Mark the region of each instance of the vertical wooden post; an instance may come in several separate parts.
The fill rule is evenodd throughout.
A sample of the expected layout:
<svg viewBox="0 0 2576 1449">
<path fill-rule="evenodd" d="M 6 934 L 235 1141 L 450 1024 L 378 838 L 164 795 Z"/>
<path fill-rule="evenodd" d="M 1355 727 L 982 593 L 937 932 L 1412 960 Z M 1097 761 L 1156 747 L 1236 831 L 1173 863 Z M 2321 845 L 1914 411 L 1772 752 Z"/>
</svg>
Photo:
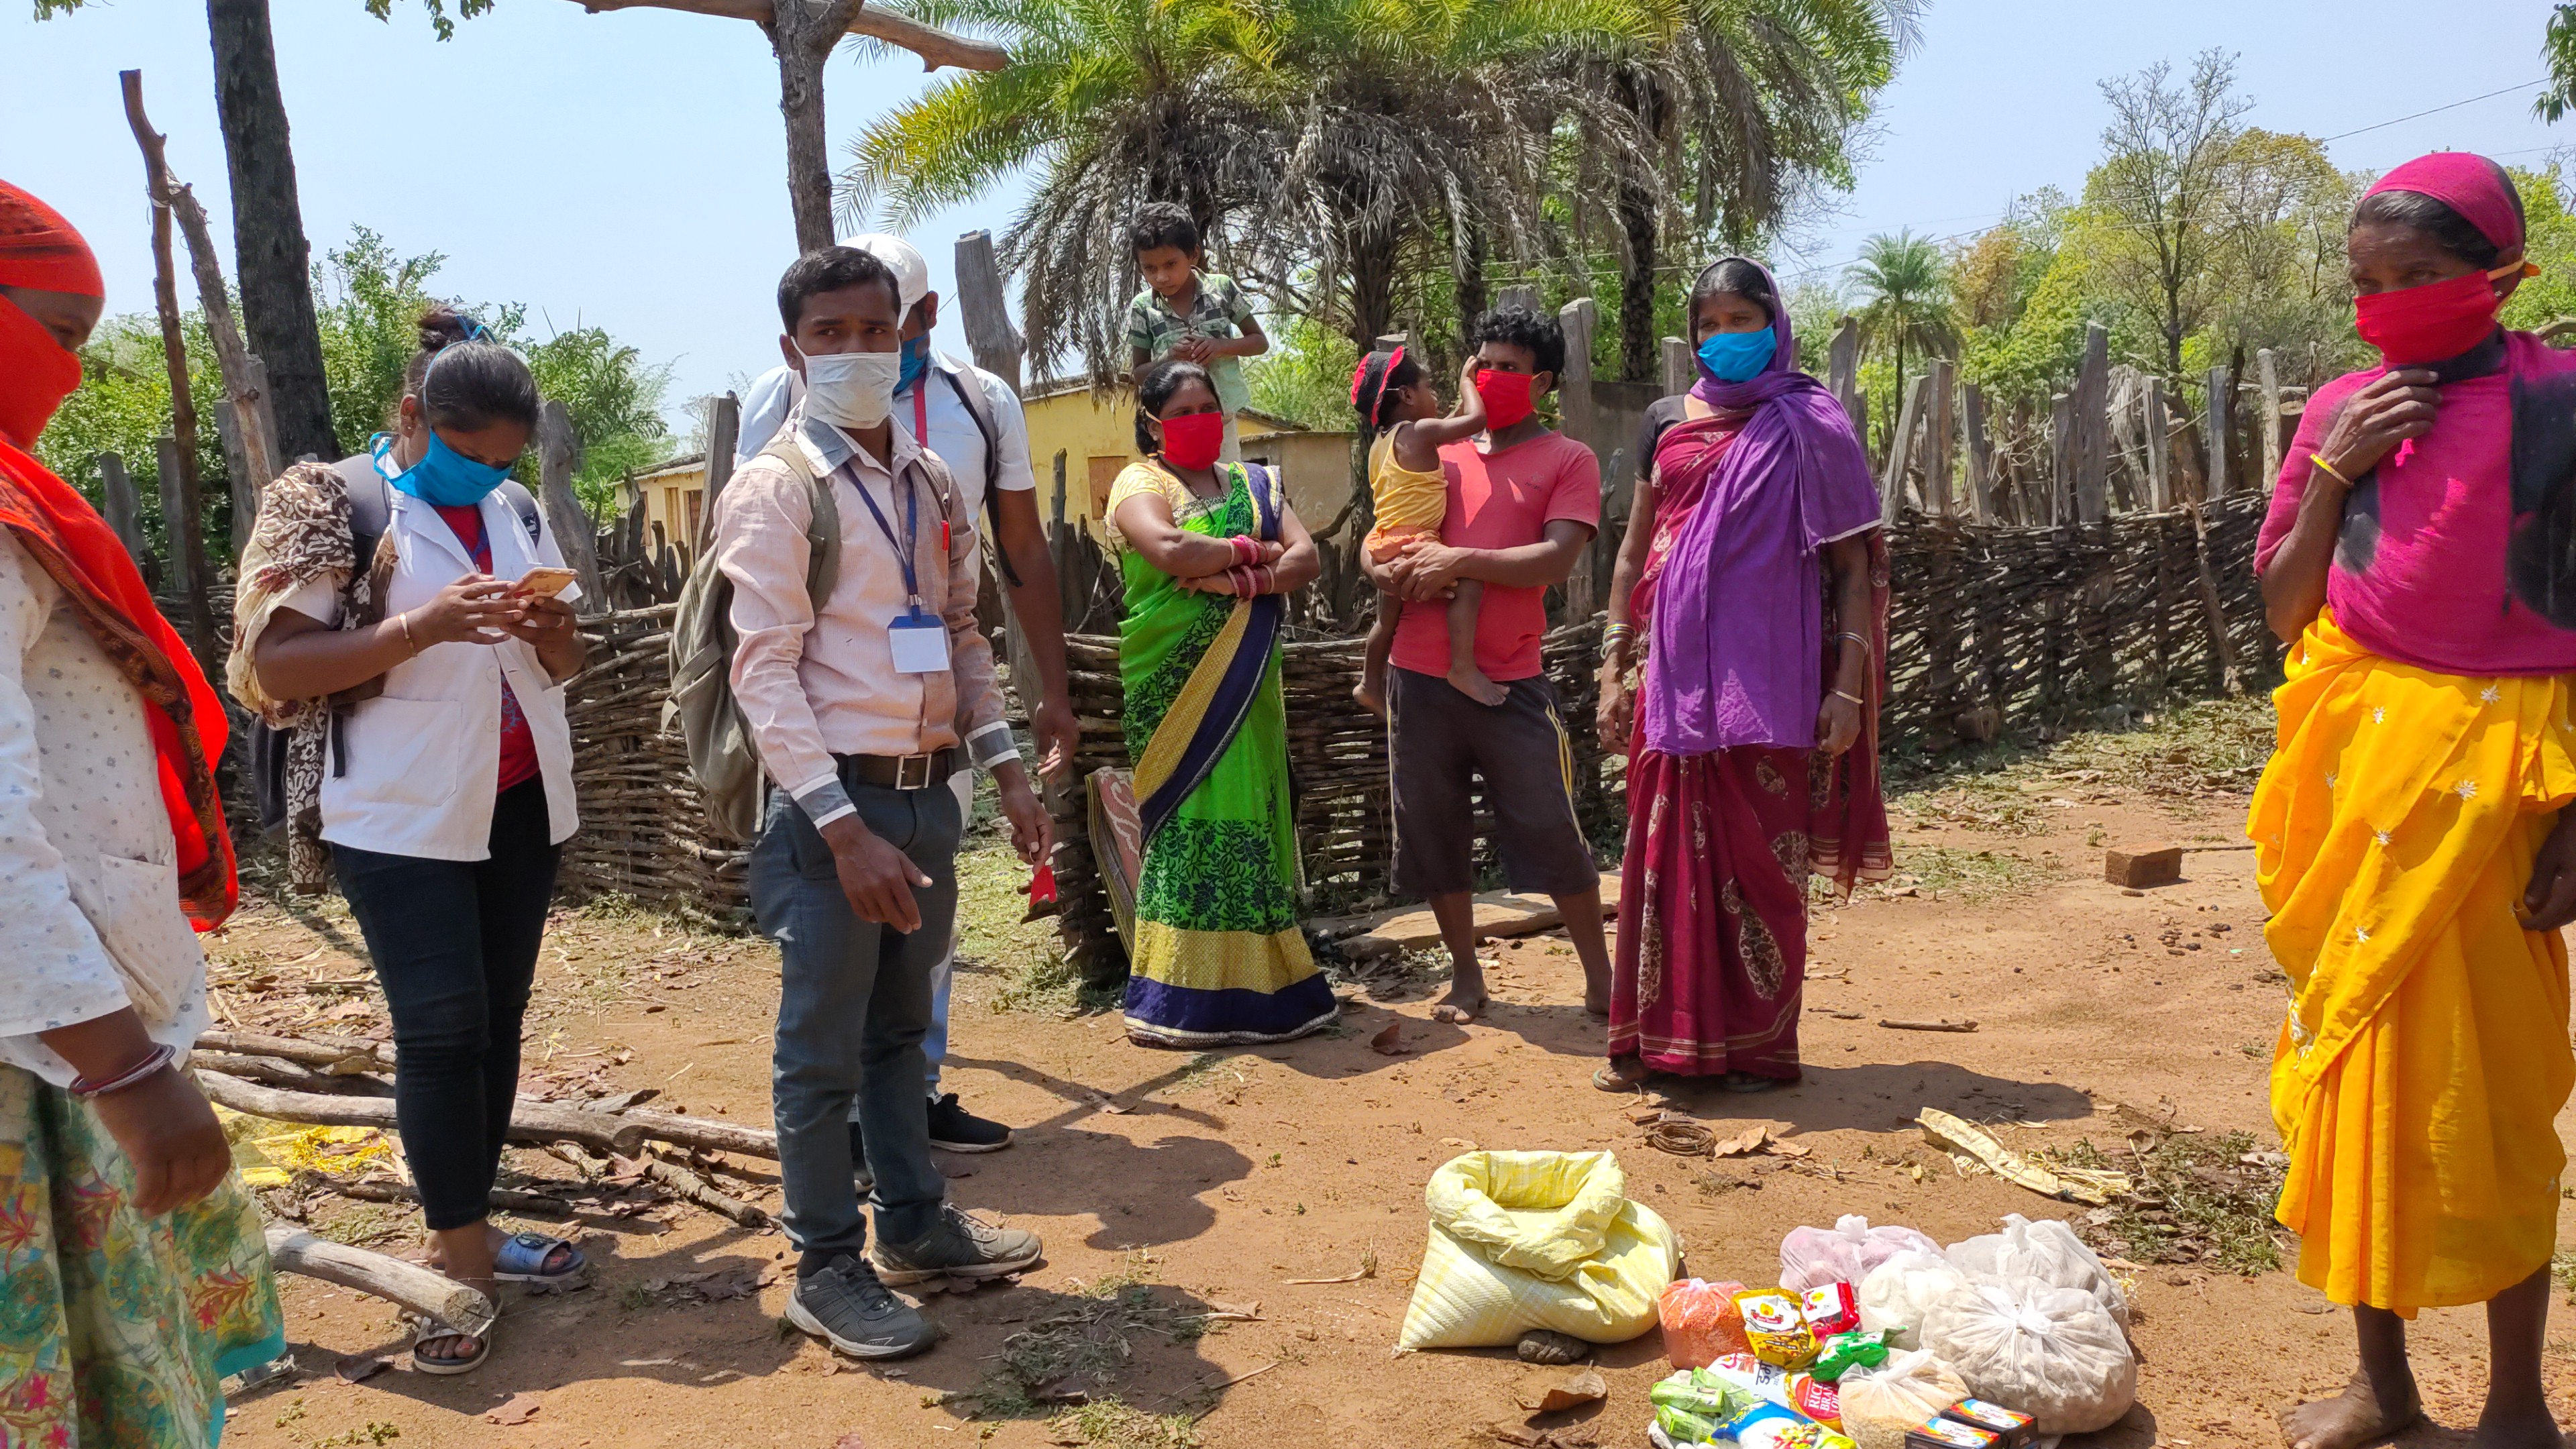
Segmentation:
<svg viewBox="0 0 2576 1449">
<path fill-rule="evenodd" d="M 2062 525 L 2071 518 L 2070 504 L 2075 488 L 2076 427 L 2072 394 L 2061 392 L 2052 395 L 2051 432 L 2051 469 L 2046 522 L 2052 526 Z"/>
<path fill-rule="evenodd" d="M 1605 483 L 1611 477 L 1611 461 L 1618 451 L 1614 440 L 1604 437 L 1593 385 L 1593 351 L 1598 315 L 1595 299 L 1580 296 L 1561 307 L 1558 318 L 1565 341 L 1566 361 L 1558 382 L 1561 417 L 1565 433 L 1594 451 Z M 1585 548 L 1565 581 L 1565 615 L 1568 622 L 1589 618 L 1595 607 L 1595 549 Z"/>
<path fill-rule="evenodd" d="M 1846 316 L 1840 319 L 1829 350 L 1829 388 L 1867 441 L 1858 389 L 1859 331 L 1856 319 Z"/>
<path fill-rule="evenodd" d="M 2108 515 L 2107 483 L 2109 443 L 2108 394 L 2109 380 L 2108 329 L 2100 323 L 2089 324 L 2082 364 L 2073 396 L 2074 498 L 2077 521 L 2088 524 L 2102 522 Z"/>
<path fill-rule="evenodd" d="M 979 230 L 961 235 L 955 247 L 958 300 L 964 328 L 977 366 L 1004 379 L 1016 393 L 1020 388 L 1025 345 L 1022 335 L 1012 324 L 1007 306 L 1004 276 L 999 268 L 990 232 Z"/>
<path fill-rule="evenodd" d="M 1907 390 L 1890 443 L 1887 462 L 1882 482 L 1883 523 L 1893 524 L 1902 510 L 1911 458 L 1912 439 L 1927 405 L 1931 380 L 1930 376 L 1918 376 Z"/>
<path fill-rule="evenodd" d="M 170 591 L 198 606 L 205 602 L 200 586 L 202 551 L 192 551 L 183 545 L 184 520 L 190 503 L 177 441 L 166 434 L 155 439 L 160 492 L 165 528 L 165 585 Z"/>
<path fill-rule="evenodd" d="M 1664 395 L 1671 396 L 1686 392 L 1697 378 L 1692 352 L 1685 341 L 1678 337 L 1664 337 L 1661 342 L 1661 378 Z"/>
<path fill-rule="evenodd" d="M 1534 312 L 1539 310 L 1539 294 L 1536 286 L 1520 284 L 1501 288 L 1496 295 L 1495 306 L 1497 310 L 1505 308 L 1517 307 Z"/>
<path fill-rule="evenodd" d="M 2282 397 L 2275 354 L 2268 348 L 2257 351 L 2257 362 L 2261 404 L 2259 435 L 2263 468 L 2261 487 L 2267 496 L 2272 492 L 2280 475 L 2284 459 L 2280 433 Z"/>
<path fill-rule="evenodd" d="M 196 458 L 196 415 L 177 299 L 172 238 L 173 221 L 159 136 L 151 130 L 140 107 L 140 72 L 123 72 L 128 117 L 147 166 L 147 194 L 152 204 L 152 247 L 155 264 L 155 298 L 163 344 L 163 359 L 170 387 L 173 436 L 161 440 L 158 449 L 166 526 L 172 560 L 171 576 L 184 603 L 184 621 L 193 651 L 210 672 L 216 663 L 214 625 L 205 587 L 209 575 L 203 537 Z"/>
<path fill-rule="evenodd" d="M 706 463 L 707 477 L 701 511 L 701 532 L 712 525 L 717 499 L 730 478 L 739 444 L 740 424 L 740 402 L 736 394 L 729 391 L 713 400 L 710 409 Z M 702 541 L 693 541 L 693 545 L 702 546 Z"/>
<path fill-rule="evenodd" d="M 112 451 L 99 454 L 97 464 L 101 476 L 105 518 L 139 568 L 148 560 L 150 551 L 140 521 L 140 500 L 121 455 Z"/>
<path fill-rule="evenodd" d="M 2165 381 L 2161 375 L 2152 375 L 2147 379 L 2145 401 L 2145 444 L 2147 468 L 2146 506 L 2149 512 L 2160 513 L 2170 511 L 2174 503 L 2171 472 L 2171 438 L 2166 401 Z"/>
<path fill-rule="evenodd" d="M 545 521 L 568 567 L 575 571 L 582 597 L 575 603 L 579 614 L 592 617 L 610 610 L 597 558 L 596 528 L 575 492 L 572 479 L 576 441 L 567 405 L 549 398 L 541 408 L 536 436 L 540 465 L 538 497 Z"/>
<path fill-rule="evenodd" d="M 1946 519 L 1953 515 L 1953 486 L 1955 367 L 1949 359 L 1936 360 L 1929 379 L 1930 393 L 1924 444 L 1924 473 L 1927 504 L 1934 516 Z"/>
<path fill-rule="evenodd" d="M 1995 480 L 1991 442 L 1988 434 L 1981 388 L 1969 383 L 1960 389 L 1971 517 L 1980 526 L 1998 522 L 1995 504 Z"/>
<path fill-rule="evenodd" d="M 1050 540 L 1059 584 L 1061 616 L 1066 622 L 1067 633 L 1075 630 L 1082 615 L 1075 609 L 1076 589 L 1072 565 L 1077 529 L 1068 526 L 1068 451 L 1059 449 L 1053 457 L 1053 484 L 1050 511 Z"/>
<path fill-rule="evenodd" d="M 2217 367 L 2209 370 L 2207 386 L 2207 405 L 2204 421 L 2205 445 L 2208 461 L 2207 499 L 2212 502 L 2224 499 L 2232 488 L 2232 465 L 2230 457 L 2233 434 L 2234 379 L 2230 367 Z"/>
</svg>

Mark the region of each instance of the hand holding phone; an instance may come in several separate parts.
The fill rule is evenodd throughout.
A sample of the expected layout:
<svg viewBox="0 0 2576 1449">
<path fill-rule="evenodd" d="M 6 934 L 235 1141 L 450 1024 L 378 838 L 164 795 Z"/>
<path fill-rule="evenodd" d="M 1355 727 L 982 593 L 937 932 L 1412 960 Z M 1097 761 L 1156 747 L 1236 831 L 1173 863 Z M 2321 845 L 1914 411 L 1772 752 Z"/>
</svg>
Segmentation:
<svg viewBox="0 0 2576 1449">
<path fill-rule="evenodd" d="M 514 587 L 516 591 L 542 598 L 554 598 L 577 579 L 577 572 L 567 567 L 535 566 L 530 568 L 518 581 Z"/>
</svg>

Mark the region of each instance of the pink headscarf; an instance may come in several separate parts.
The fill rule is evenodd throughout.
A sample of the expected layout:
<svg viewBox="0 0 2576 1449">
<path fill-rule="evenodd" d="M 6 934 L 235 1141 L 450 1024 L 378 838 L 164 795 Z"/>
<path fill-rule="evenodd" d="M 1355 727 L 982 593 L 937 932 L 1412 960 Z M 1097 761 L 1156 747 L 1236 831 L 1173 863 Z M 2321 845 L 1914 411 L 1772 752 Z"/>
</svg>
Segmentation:
<svg viewBox="0 0 2576 1449">
<path fill-rule="evenodd" d="M 2472 225 L 2506 256 L 2521 254 L 2525 239 L 2524 222 L 2511 181 L 2498 164 L 2472 152 L 2437 152 L 2418 157 L 2389 171 L 2369 189 L 2365 197 L 2391 191 L 2403 191 L 2427 196 L 2444 203 Z"/>
</svg>

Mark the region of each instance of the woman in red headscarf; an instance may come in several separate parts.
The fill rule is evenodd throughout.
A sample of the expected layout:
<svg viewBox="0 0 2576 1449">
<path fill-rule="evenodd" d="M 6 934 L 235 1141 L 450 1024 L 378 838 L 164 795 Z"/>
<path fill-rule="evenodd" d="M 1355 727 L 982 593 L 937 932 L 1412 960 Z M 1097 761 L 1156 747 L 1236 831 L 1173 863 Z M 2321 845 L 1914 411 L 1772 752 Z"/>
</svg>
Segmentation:
<svg viewBox="0 0 2576 1449">
<path fill-rule="evenodd" d="M 236 900 L 232 855 L 211 769 L 225 744 L 225 717 L 203 673 L 157 610 L 135 565 L 98 513 L 29 452 L 48 419 L 82 378 L 77 351 L 103 311 L 99 271 L 80 235 L 42 202 L 0 181 L 0 1444 L 211 1446 L 223 1427 L 222 1376 L 273 1359 L 285 1345 L 258 1214 L 230 1174 L 230 1150 L 209 1105 L 177 1065 L 208 1021 L 203 960 L 190 927 L 219 924 Z"/>
<path fill-rule="evenodd" d="M 2576 910 L 2576 738 L 2569 721 L 2576 656 L 2576 358 L 2499 325 L 2499 309 L 2526 275 L 2523 209 L 2508 176 L 2483 157 L 2444 152 L 2387 174 L 2357 207 L 2347 238 L 2358 330 L 2384 362 L 2320 387 L 2305 412 L 2262 532 L 2256 559 L 2271 625 L 2292 648 L 2277 700 L 2279 742 L 2250 808 L 2270 945 L 2292 988 L 2272 1072 L 2272 1110 L 2291 1160 L 2277 1216 L 2301 1236 L 2300 1279 L 2355 1310 L 2361 1370 L 2343 1396 L 2283 1411 L 2293 1449 L 2346 1449 L 2403 1428 L 2421 1415 L 2403 1325 L 2421 1308 L 2487 1304 L 2492 1372 L 2478 1443 L 2558 1445 L 2540 1371 L 2565 1155 L 2553 1121 L 2576 1083 L 2562 927 Z"/>
</svg>

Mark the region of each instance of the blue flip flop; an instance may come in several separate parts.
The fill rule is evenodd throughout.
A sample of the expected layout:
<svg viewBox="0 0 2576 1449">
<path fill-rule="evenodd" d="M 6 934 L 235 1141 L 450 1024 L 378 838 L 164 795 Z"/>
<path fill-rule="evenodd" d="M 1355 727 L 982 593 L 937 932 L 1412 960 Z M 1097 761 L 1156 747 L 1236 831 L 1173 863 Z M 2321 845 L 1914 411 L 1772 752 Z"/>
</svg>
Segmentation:
<svg viewBox="0 0 2576 1449">
<path fill-rule="evenodd" d="M 549 1283 L 567 1281 L 586 1271 L 588 1265 L 583 1253 L 566 1240 L 531 1232 L 520 1232 L 509 1237 L 495 1254 L 495 1280 L 526 1283 Z M 546 1271 L 544 1265 L 558 1247 L 570 1253 L 569 1261 L 557 1271 Z"/>
</svg>

